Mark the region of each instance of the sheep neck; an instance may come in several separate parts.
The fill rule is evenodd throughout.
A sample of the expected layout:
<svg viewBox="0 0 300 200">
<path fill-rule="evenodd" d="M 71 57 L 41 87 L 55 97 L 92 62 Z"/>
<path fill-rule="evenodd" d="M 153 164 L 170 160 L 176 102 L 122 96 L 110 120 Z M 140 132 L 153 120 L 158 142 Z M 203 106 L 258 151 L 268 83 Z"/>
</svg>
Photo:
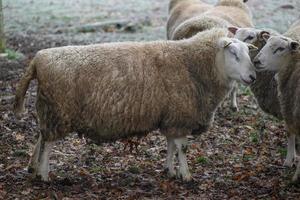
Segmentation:
<svg viewBox="0 0 300 200">
<path fill-rule="evenodd" d="M 287 64 L 283 66 L 281 66 L 278 72 L 279 84 L 279 90 L 283 91 L 286 85 L 289 81 L 293 73 L 299 68 L 300 68 L 300 52 L 298 52 L 291 56 L 291 58 Z"/>
<path fill-rule="evenodd" d="M 198 107 L 199 111 L 203 113 L 203 119 L 199 119 L 206 124 L 208 120 L 212 120 L 214 113 L 218 106 L 229 92 L 231 88 L 232 81 L 228 80 L 224 74 L 224 70 L 217 66 L 215 59 L 218 51 L 217 47 L 211 43 L 201 43 L 201 46 L 193 45 L 186 45 L 189 46 L 184 48 L 185 65 L 190 75 L 191 80 L 193 81 L 197 89 L 198 94 L 197 95 Z M 205 114 L 210 115 L 205 117 Z"/>
</svg>

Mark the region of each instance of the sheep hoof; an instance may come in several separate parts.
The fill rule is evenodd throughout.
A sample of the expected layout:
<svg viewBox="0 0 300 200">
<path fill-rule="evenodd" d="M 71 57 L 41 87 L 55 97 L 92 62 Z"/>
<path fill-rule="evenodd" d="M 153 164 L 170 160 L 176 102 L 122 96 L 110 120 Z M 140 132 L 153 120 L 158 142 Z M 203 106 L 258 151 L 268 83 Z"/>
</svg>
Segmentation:
<svg viewBox="0 0 300 200">
<path fill-rule="evenodd" d="M 294 163 L 293 164 L 293 160 L 287 159 L 286 159 L 283 165 L 287 167 L 292 167 Z"/>
<path fill-rule="evenodd" d="M 177 172 L 177 178 L 178 178 L 185 182 L 190 182 L 192 179 L 192 177 L 190 173 L 188 172 L 183 175 L 183 174 L 178 171 Z"/>
<path fill-rule="evenodd" d="M 291 159 L 292 158 L 286 158 L 283 165 L 287 167 L 293 167 L 291 166 L 298 164 L 296 163 L 300 161 L 300 157 L 299 156 L 295 156 Z"/>
<path fill-rule="evenodd" d="M 30 166 L 29 165 L 27 169 L 28 173 L 29 173 L 33 174 L 35 171 L 36 170 L 32 167 Z"/>
<path fill-rule="evenodd" d="M 239 108 L 237 107 L 231 107 L 231 110 L 234 112 L 238 112 L 239 110 Z"/>
<path fill-rule="evenodd" d="M 28 172 L 28 173 L 32 174 L 31 177 L 32 175 L 32 179 L 41 181 L 45 181 L 45 182 L 49 181 L 49 179 L 48 172 L 38 172 L 38 170 L 37 170 L 33 167 L 32 166 L 28 166 L 27 170 Z"/>
<path fill-rule="evenodd" d="M 294 158 L 295 163 L 296 162 L 299 162 L 300 160 L 300 156 L 297 156 L 297 154 Z"/>
<path fill-rule="evenodd" d="M 172 178 L 176 177 L 176 173 L 175 170 L 169 170 L 167 167 L 165 170 L 166 174 L 167 172 L 168 177 Z"/>
<path fill-rule="evenodd" d="M 192 179 L 192 177 L 189 173 L 188 175 L 182 176 L 181 175 L 181 179 L 185 182 L 190 182 Z"/>
<path fill-rule="evenodd" d="M 49 182 L 49 176 L 48 175 L 34 174 L 32 175 L 32 179 L 39 181 Z"/>
</svg>

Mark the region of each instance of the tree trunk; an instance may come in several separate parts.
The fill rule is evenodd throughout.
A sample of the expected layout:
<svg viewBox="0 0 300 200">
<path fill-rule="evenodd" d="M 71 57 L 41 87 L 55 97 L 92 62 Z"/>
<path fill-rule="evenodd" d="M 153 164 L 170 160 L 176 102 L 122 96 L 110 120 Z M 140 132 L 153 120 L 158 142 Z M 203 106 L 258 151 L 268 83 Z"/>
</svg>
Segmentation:
<svg viewBox="0 0 300 200">
<path fill-rule="evenodd" d="M 4 26 L 3 11 L 2 0 L 0 0 L 0 53 L 4 53 L 5 51 L 6 46 L 5 43 Z"/>
</svg>

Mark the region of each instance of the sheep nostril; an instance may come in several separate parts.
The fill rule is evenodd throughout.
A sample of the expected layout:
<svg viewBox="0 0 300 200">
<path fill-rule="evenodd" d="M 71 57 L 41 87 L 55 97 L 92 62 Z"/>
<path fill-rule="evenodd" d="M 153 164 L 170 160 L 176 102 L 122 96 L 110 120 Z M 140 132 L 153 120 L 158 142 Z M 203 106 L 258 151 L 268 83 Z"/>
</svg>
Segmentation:
<svg viewBox="0 0 300 200">
<path fill-rule="evenodd" d="M 256 77 L 252 75 L 249 76 L 253 83 L 256 79 Z"/>
</svg>

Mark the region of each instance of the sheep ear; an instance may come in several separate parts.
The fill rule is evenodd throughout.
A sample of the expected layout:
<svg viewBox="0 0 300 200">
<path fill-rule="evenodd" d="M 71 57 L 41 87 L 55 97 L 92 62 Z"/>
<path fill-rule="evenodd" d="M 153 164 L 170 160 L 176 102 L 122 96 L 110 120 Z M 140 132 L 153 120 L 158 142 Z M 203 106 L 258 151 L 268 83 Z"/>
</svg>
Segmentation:
<svg viewBox="0 0 300 200">
<path fill-rule="evenodd" d="M 224 41 L 223 46 L 222 46 L 224 49 L 230 46 L 232 43 L 231 41 Z"/>
<path fill-rule="evenodd" d="M 266 31 L 262 31 L 259 33 L 259 37 L 261 41 L 265 41 L 266 42 L 270 37 L 270 33 Z"/>
<path fill-rule="evenodd" d="M 228 31 L 232 33 L 234 35 L 235 35 L 238 29 L 239 28 L 235 27 L 231 26 L 233 27 L 228 27 Z"/>
<path fill-rule="evenodd" d="M 292 51 L 297 51 L 299 48 L 300 44 L 298 42 L 294 41 L 293 41 L 291 42 L 290 42 L 289 46 Z"/>
<path fill-rule="evenodd" d="M 251 44 L 247 44 L 248 47 L 250 52 L 255 51 L 259 50 L 258 49 L 258 47 L 256 47 L 256 46 Z"/>
<path fill-rule="evenodd" d="M 219 48 L 227 48 L 231 43 L 232 45 L 232 41 L 228 38 L 221 38 L 218 43 Z"/>
<path fill-rule="evenodd" d="M 245 3 L 249 0 L 243 0 L 244 4 Z"/>
<path fill-rule="evenodd" d="M 262 31 L 264 30 L 258 32 L 258 37 L 259 41 L 265 41 L 265 38 L 264 40 L 263 35 L 269 35 L 271 34 L 267 31 Z"/>
</svg>

